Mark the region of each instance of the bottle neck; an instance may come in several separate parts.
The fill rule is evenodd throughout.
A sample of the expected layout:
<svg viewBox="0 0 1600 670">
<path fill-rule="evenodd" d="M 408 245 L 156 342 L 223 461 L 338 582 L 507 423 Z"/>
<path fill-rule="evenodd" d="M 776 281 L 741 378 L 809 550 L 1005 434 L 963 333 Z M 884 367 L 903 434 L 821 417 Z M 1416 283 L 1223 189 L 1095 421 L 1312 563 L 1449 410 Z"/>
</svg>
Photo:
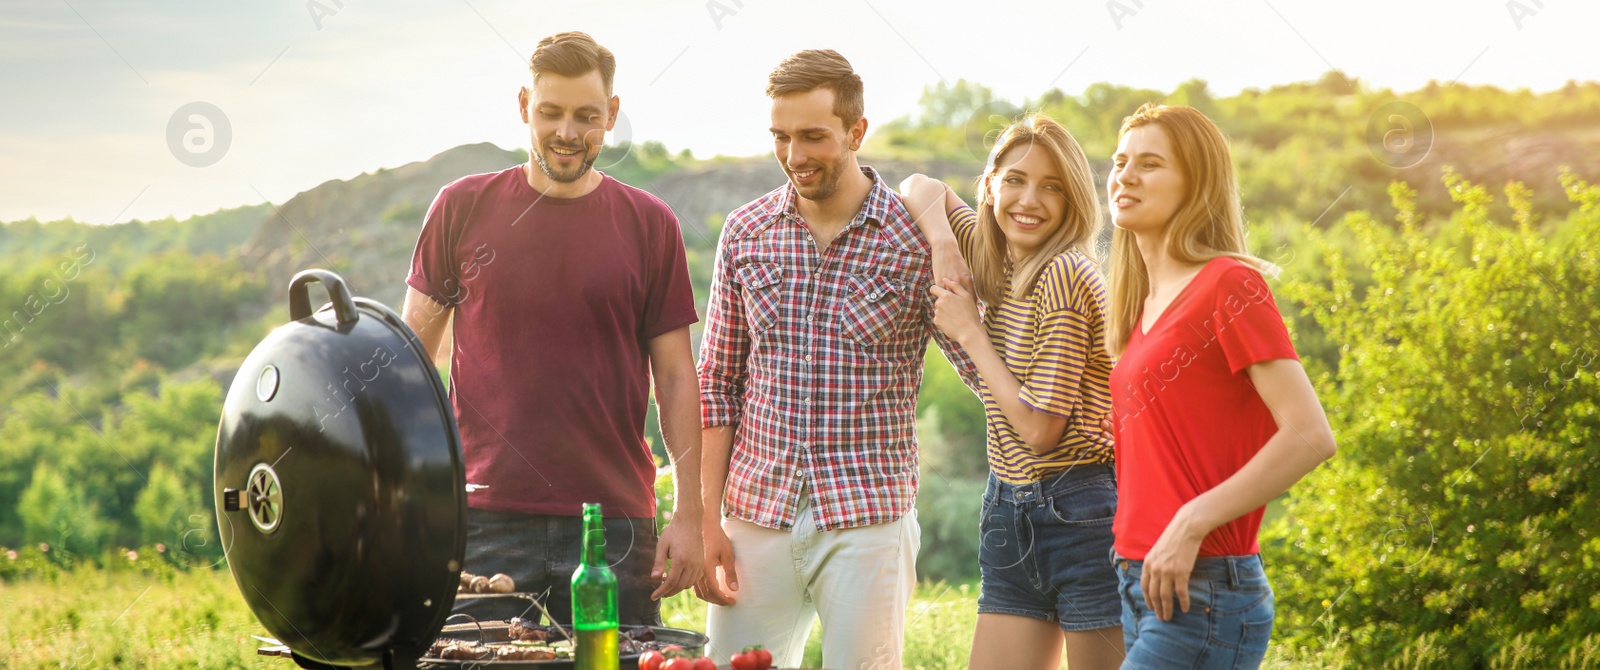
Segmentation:
<svg viewBox="0 0 1600 670">
<path fill-rule="evenodd" d="M 582 559 L 583 565 L 594 566 L 605 566 L 605 542 L 603 520 L 599 514 L 585 514 Z"/>
</svg>

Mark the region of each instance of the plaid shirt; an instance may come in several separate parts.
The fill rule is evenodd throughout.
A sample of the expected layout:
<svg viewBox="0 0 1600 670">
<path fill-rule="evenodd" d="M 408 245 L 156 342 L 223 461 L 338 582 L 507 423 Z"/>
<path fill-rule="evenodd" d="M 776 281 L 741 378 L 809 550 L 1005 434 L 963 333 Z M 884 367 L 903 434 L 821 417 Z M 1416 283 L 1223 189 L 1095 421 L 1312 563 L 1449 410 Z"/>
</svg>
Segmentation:
<svg viewBox="0 0 1600 670">
<path fill-rule="evenodd" d="M 736 425 L 723 510 L 730 516 L 770 528 L 791 530 L 800 494 L 809 493 L 819 531 L 893 522 L 912 508 L 919 485 L 915 414 L 926 346 L 935 331 L 928 289 L 933 281 L 930 248 L 899 199 L 870 168 L 861 169 L 875 182 L 863 207 L 821 254 L 795 208 L 793 187 L 788 184 L 729 214 L 719 242 L 699 362 L 703 426 Z"/>
</svg>

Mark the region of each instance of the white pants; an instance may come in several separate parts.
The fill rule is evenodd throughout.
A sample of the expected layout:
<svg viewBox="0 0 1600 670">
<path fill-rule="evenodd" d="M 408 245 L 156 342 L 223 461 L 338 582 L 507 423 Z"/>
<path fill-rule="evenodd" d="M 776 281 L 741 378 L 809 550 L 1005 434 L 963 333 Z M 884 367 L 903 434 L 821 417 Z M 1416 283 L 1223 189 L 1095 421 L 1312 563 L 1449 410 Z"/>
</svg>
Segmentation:
<svg viewBox="0 0 1600 670">
<path fill-rule="evenodd" d="M 708 616 L 709 656 L 720 665 L 747 646 L 761 644 L 772 652 L 775 667 L 799 667 L 814 617 L 821 615 L 823 666 L 831 670 L 900 670 L 906 609 L 916 583 L 915 562 L 920 546 L 920 529 L 914 508 L 896 522 L 819 533 L 808 500 L 804 496 L 792 531 L 778 531 L 733 518 L 724 518 L 721 524 L 733 547 L 738 589 L 734 606 L 711 605 Z"/>
</svg>

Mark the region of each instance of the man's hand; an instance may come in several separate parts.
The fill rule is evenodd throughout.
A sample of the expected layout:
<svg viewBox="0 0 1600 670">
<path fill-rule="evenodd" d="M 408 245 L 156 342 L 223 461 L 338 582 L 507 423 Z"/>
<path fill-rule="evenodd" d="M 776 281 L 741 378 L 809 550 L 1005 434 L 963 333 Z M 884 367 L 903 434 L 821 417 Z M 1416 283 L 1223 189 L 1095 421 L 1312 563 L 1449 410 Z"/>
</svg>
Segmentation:
<svg viewBox="0 0 1600 670">
<path fill-rule="evenodd" d="M 734 604 L 737 598 L 732 594 L 738 590 L 738 585 L 734 561 L 734 555 L 730 540 L 719 525 L 708 524 L 704 530 L 705 544 L 705 570 L 700 580 L 694 586 L 695 595 L 708 603 L 725 606 Z"/>
<path fill-rule="evenodd" d="M 690 587 L 700 579 L 704 560 L 701 499 L 700 416 L 698 381 L 690 344 L 689 327 L 684 327 L 652 338 L 649 342 L 650 373 L 654 381 L 661 433 L 671 462 L 674 506 L 673 516 L 660 533 L 651 577 L 664 580 L 651 596 L 655 600 L 678 593 Z"/>
<path fill-rule="evenodd" d="M 702 578 L 705 555 L 700 522 L 693 514 L 673 517 L 662 531 L 657 544 L 655 559 L 651 575 L 653 579 L 663 580 L 651 595 L 652 601 L 671 596 L 695 585 Z"/>
</svg>

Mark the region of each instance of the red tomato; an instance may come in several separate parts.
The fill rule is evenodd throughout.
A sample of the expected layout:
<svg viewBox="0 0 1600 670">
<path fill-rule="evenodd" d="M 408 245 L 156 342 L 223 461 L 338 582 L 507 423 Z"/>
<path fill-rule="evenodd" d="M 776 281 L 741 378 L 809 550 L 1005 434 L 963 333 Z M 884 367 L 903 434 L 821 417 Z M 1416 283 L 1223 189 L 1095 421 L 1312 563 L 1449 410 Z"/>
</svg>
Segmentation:
<svg viewBox="0 0 1600 670">
<path fill-rule="evenodd" d="M 661 670 L 695 670 L 695 663 L 691 659 L 680 657 L 676 657 L 667 660 L 664 665 L 661 666 Z"/>
<path fill-rule="evenodd" d="M 755 654 L 748 652 L 741 652 L 734 655 L 731 660 L 731 667 L 735 670 L 760 670 L 760 663 L 758 658 Z"/>
<path fill-rule="evenodd" d="M 707 657 L 701 657 L 694 659 L 694 670 L 716 670 L 716 663 Z"/>
<path fill-rule="evenodd" d="M 640 655 L 638 663 L 640 670 L 660 670 L 665 662 L 665 658 L 661 651 L 655 650 L 649 650 Z"/>
<path fill-rule="evenodd" d="M 767 670 L 771 668 L 773 661 L 771 651 L 761 647 L 756 647 L 753 652 L 757 657 L 759 662 L 759 666 L 758 670 Z"/>
</svg>

